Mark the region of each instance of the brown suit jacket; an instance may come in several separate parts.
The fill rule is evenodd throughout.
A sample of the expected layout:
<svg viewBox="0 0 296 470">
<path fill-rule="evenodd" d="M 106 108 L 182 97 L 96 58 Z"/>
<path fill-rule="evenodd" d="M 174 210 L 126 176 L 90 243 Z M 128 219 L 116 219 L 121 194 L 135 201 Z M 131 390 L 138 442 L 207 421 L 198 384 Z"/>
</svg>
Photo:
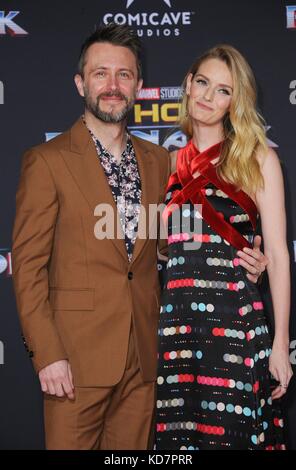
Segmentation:
<svg viewBox="0 0 296 470">
<path fill-rule="evenodd" d="M 94 235 L 94 227 L 99 218 L 94 215 L 95 206 L 102 203 L 109 204 L 117 215 L 116 206 L 92 139 L 80 118 L 71 129 L 51 141 L 32 148 L 24 155 L 17 197 L 16 217 L 13 234 L 13 275 L 18 309 L 24 336 L 36 371 L 55 361 L 69 358 L 76 386 L 111 386 L 119 381 L 124 371 L 131 321 L 133 324 L 143 380 L 152 382 L 156 377 L 157 328 L 159 312 L 159 286 L 157 266 L 157 239 L 136 239 L 132 262 L 128 262 L 124 239 L 97 239 Z M 142 204 L 148 212 L 148 205 L 162 202 L 169 174 L 169 158 L 167 150 L 132 136 L 142 183 Z"/>
</svg>

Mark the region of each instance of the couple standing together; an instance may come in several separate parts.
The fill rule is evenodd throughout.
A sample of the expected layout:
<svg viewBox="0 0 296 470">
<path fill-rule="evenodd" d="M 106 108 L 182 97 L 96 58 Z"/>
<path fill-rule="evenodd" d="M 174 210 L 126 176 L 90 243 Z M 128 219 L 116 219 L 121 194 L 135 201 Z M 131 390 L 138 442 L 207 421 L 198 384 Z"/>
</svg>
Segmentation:
<svg viewBox="0 0 296 470">
<path fill-rule="evenodd" d="M 75 82 L 85 104 L 84 114 L 71 129 L 49 142 L 32 148 L 24 155 L 17 197 L 17 206 L 13 237 L 14 284 L 25 343 L 39 377 L 44 397 L 46 448 L 52 449 L 148 449 L 156 443 L 156 449 L 284 449 L 280 398 L 285 392 L 292 375 L 288 354 L 289 338 L 289 258 L 286 244 L 284 194 L 281 170 L 276 153 L 267 147 L 263 122 L 256 110 L 256 89 L 252 71 L 240 52 L 228 45 L 215 46 L 197 60 L 186 75 L 179 124 L 189 139 L 186 147 L 170 154 L 165 149 L 130 135 L 126 128 L 126 118 L 142 85 L 139 39 L 128 27 L 112 24 L 98 28 L 82 45 Z M 272 343 L 256 282 L 266 263 L 266 258 L 260 251 L 260 237 L 254 239 L 260 214 L 275 317 L 275 335 Z M 165 202 L 163 220 L 168 230 L 167 240 L 136 237 L 144 208 Z M 95 207 L 103 202 L 113 208 L 123 237 L 97 239 L 94 235 Z M 157 246 L 168 255 L 167 276 L 161 302 L 157 266 Z M 190 233 L 189 227 L 202 215 L 202 231 Z M 176 224 L 178 210 L 184 223 Z"/>
</svg>

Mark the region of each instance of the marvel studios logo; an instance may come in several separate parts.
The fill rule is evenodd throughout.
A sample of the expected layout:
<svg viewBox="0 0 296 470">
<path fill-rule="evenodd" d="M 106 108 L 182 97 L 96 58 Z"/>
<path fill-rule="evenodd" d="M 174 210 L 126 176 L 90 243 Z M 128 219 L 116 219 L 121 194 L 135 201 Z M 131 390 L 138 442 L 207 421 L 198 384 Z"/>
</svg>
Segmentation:
<svg viewBox="0 0 296 470">
<path fill-rule="evenodd" d="M 142 100 L 180 100 L 182 97 L 182 88 L 180 87 L 157 87 L 153 88 L 142 88 L 139 92 L 137 96 L 137 99 Z"/>
<path fill-rule="evenodd" d="M 296 5 L 292 6 L 286 6 L 287 20 L 287 28 L 290 29 L 296 29 Z"/>
</svg>

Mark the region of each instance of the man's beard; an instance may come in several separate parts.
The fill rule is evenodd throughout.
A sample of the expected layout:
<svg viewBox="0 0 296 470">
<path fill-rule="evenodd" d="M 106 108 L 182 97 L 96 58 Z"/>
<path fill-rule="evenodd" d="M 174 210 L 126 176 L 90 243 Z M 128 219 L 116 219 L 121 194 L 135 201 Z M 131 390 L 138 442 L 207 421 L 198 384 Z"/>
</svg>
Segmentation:
<svg viewBox="0 0 296 470">
<path fill-rule="evenodd" d="M 103 93 L 97 96 L 96 102 L 93 101 L 88 93 L 88 89 L 84 89 L 84 95 L 85 105 L 89 112 L 93 114 L 96 118 L 106 123 L 118 123 L 124 120 L 127 116 L 129 112 L 133 107 L 135 99 L 135 97 L 130 100 L 118 90 L 116 91 Z M 125 105 L 123 109 L 117 113 L 113 111 L 109 112 L 103 111 L 100 107 L 100 99 L 104 97 L 118 97 L 125 101 Z"/>
</svg>

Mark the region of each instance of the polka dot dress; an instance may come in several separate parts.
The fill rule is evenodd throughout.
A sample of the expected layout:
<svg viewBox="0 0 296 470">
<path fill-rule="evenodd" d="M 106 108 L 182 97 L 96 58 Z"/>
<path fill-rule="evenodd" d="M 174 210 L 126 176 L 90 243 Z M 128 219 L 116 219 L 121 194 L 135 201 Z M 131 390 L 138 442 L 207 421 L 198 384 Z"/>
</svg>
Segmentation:
<svg viewBox="0 0 296 470">
<path fill-rule="evenodd" d="M 217 233 L 203 220 L 201 234 L 195 234 L 194 240 L 200 242 L 200 249 L 190 248 L 191 235 L 183 227 L 179 230 L 170 214 L 168 221 L 169 259 L 167 265 L 166 279 L 160 314 L 159 339 L 159 352 L 156 449 L 163 450 L 175 449 L 186 450 L 216 450 L 252 449 L 263 450 L 284 449 L 283 436 L 283 423 L 279 401 L 271 401 L 271 390 L 275 386 L 270 375 L 268 365 L 272 345 L 260 296 L 257 287 L 248 280 L 245 269 L 241 267 L 234 247 Z M 248 216 L 240 206 L 219 189 L 209 183 L 202 191 L 218 213 L 251 243 L 254 232 Z M 183 219 L 193 219 L 197 216 L 193 204 L 189 201 L 183 211 Z M 182 186 L 178 183 L 168 189 L 166 204 L 170 201 L 175 190 L 181 190 Z"/>
</svg>

